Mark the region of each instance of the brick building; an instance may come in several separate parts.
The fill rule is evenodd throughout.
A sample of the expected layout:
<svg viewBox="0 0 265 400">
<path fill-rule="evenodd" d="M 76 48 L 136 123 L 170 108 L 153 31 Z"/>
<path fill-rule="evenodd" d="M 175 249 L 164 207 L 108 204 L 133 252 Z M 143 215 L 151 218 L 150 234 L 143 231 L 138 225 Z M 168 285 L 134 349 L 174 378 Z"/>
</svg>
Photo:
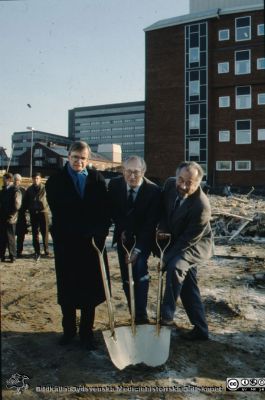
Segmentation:
<svg viewBox="0 0 265 400">
<path fill-rule="evenodd" d="M 222 186 L 226 183 L 231 183 L 235 186 L 265 186 L 265 65 L 264 42 L 264 5 L 262 0 L 249 1 L 245 0 L 215 0 L 211 2 L 204 0 L 190 0 L 190 14 L 160 21 L 145 29 L 146 35 L 146 98 L 145 157 L 147 162 L 149 175 L 162 181 L 169 176 L 174 175 L 177 164 L 184 160 L 193 160 L 200 163 L 205 171 L 205 177 L 210 185 Z M 219 8 L 211 9 L 207 8 L 209 4 Z"/>
</svg>

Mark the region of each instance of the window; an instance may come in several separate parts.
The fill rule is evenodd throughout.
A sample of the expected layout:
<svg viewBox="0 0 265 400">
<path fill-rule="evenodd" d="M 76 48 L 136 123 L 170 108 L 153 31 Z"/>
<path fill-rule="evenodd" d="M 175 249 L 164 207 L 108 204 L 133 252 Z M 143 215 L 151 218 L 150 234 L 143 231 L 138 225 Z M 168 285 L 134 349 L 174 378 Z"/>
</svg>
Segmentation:
<svg viewBox="0 0 265 400">
<path fill-rule="evenodd" d="M 43 153 L 43 149 L 39 148 L 38 148 L 34 150 L 34 157 L 42 157 Z"/>
<path fill-rule="evenodd" d="M 264 24 L 258 24 L 257 27 L 257 35 L 260 36 L 264 35 Z"/>
<path fill-rule="evenodd" d="M 261 129 L 258 129 L 258 140 L 261 141 L 265 140 L 265 128 Z"/>
<path fill-rule="evenodd" d="M 242 74 L 246 74 L 250 73 L 250 50 L 244 50 L 242 51 L 236 51 L 235 54 L 235 74 L 238 75 Z"/>
<path fill-rule="evenodd" d="M 221 41 L 229 40 L 230 34 L 230 33 L 229 29 L 221 29 L 223 30 L 219 30 L 218 33 L 218 40 Z"/>
<path fill-rule="evenodd" d="M 251 120 L 240 120 L 236 121 L 236 144 L 250 144 L 251 142 Z"/>
<path fill-rule="evenodd" d="M 189 155 L 192 156 L 199 156 L 200 154 L 200 144 L 199 140 L 190 140 L 189 143 Z"/>
<path fill-rule="evenodd" d="M 230 96 L 222 96 L 220 97 L 219 98 L 219 106 L 220 108 L 229 107 L 230 105 Z"/>
<path fill-rule="evenodd" d="M 191 63 L 195 62 L 199 62 L 199 47 L 192 47 L 191 49 L 190 47 L 189 58 L 189 62 Z"/>
<path fill-rule="evenodd" d="M 34 166 L 43 166 L 43 161 L 41 160 L 35 160 L 34 162 Z"/>
<path fill-rule="evenodd" d="M 189 86 L 189 96 L 199 96 L 200 92 L 200 84 L 199 80 L 193 80 L 195 81 L 190 81 Z"/>
<path fill-rule="evenodd" d="M 238 171 L 247 171 L 251 170 L 251 161 L 249 160 L 242 160 L 238 161 L 235 161 L 235 170 Z"/>
<path fill-rule="evenodd" d="M 239 86 L 241 87 L 236 87 L 236 109 L 246 109 L 251 108 L 251 87 L 249 86 Z"/>
<path fill-rule="evenodd" d="M 190 114 L 189 117 L 189 128 L 192 129 L 199 129 L 200 125 L 200 118 L 199 114 Z"/>
<path fill-rule="evenodd" d="M 248 15 L 248 17 L 244 17 L 238 18 L 235 20 L 236 40 L 237 41 L 242 41 L 251 39 L 251 19 Z"/>
<path fill-rule="evenodd" d="M 258 96 L 258 105 L 265 105 L 265 93 L 259 93 Z"/>
<path fill-rule="evenodd" d="M 231 171 L 232 167 L 232 162 L 230 161 L 216 161 L 216 170 L 219 171 Z"/>
<path fill-rule="evenodd" d="M 220 62 L 222 63 L 218 63 L 218 72 L 219 74 L 228 73 L 229 71 L 229 62 Z"/>
<path fill-rule="evenodd" d="M 55 157 L 51 157 L 47 159 L 48 163 L 51 164 L 56 164 L 57 161 Z"/>
<path fill-rule="evenodd" d="M 224 131 L 219 131 L 219 142 L 229 142 L 230 140 L 230 131 L 228 130 L 222 130 Z"/>
<path fill-rule="evenodd" d="M 265 69 L 265 58 L 258 58 L 257 61 L 257 68 L 258 70 L 263 69 Z"/>
</svg>

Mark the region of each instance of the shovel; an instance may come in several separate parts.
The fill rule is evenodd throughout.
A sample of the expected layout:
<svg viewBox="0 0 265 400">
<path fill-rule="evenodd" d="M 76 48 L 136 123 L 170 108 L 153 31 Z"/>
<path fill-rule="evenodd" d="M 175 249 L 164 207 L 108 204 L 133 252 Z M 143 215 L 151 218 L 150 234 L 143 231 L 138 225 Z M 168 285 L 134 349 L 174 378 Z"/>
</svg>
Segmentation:
<svg viewBox="0 0 265 400">
<path fill-rule="evenodd" d="M 156 243 L 158 248 L 160 252 L 160 259 L 158 269 L 158 283 L 157 302 L 156 323 L 156 328 L 158 336 L 159 335 L 161 327 L 160 323 L 161 317 L 161 304 L 163 289 L 163 269 L 162 271 L 163 256 L 165 251 L 169 245 L 171 241 L 171 234 L 164 233 L 165 238 L 166 240 L 163 247 L 159 245 L 158 234 L 156 234 Z"/>
<path fill-rule="evenodd" d="M 169 355 L 170 337 L 171 330 L 167 327 L 162 327 L 157 333 L 157 326 L 148 324 L 144 325 L 135 325 L 135 308 L 133 287 L 132 274 L 132 269 L 129 278 L 131 277 L 130 288 L 132 288 L 131 293 L 131 312 L 132 310 L 131 326 L 125 326 L 115 327 L 114 320 L 114 315 L 112 306 L 104 261 L 102 253 L 105 247 L 100 251 L 93 240 L 91 240 L 98 254 L 104 285 L 109 314 L 110 329 L 103 331 L 103 335 L 111 360 L 116 367 L 121 370 L 130 365 L 135 365 L 141 363 L 154 367 L 165 363 Z M 132 250 L 127 254 L 130 257 Z"/>
</svg>

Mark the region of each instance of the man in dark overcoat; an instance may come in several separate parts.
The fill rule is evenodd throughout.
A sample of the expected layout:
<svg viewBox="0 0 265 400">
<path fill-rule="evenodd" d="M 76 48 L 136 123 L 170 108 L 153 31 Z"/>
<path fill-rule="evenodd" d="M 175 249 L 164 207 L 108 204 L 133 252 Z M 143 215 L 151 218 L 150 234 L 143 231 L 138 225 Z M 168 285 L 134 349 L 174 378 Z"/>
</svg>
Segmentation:
<svg viewBox="0 0 265 400">
<path fill-rule="evenodd" d="M 76 334 L 76 310 L 81 309 L 79 332 L 81 344 L 89 350 L 95 348 L 93 337 L 93 328 L 96 306 L 105 301 L 105 297 L 98 256 L 92 244 L 93 236 L 97 245 L 102 246 L 108 233 L 109 223 L 106 186 L 103 176 L 95 170 L 87 168 L 91 152 L 89 146 L 84 142 L 74 142 L 69 149 L 68 161 L 63 170 L 49 178 L 46 184 L 47 197 L 52 215 L 52 225 L 51 232 L 53 238 L 58 295 L 58 302 L 61 307 L 63 317 L 62 324 L 64 333 L 59 343 L 65 345 L 69 344 Z M 107 260 L 105 254 L 105 263 L 107 268 Z"/>
<path fill-rule="evenodd" d="M 16 247 L 15 238 L 16 226 L 18 215 L 18 210 L 20 209 L 22 201 L 22 196 L 19 190 L 14 186 L 13 181 L 13 175 L 10 173 L 5 173 L 3 176 L 4 185 L 0 194 L 0 253 L 1 261 L 4 262 L 5 258 L 6 249 L 8 248 L 10 260 L 12 263 L 16 261 Z"/>
<path fill-rule="evenodd" d="M 144 176 L 146 169 L 145 161 L 140 157 L 136 156 L 132 156 L 123 162 L 123 176 L 112 179 L 108 186 L 108 191 L 110 202 L 111 215 L 115 226 L 113 243 L 117 243 L 117 249 L 124 291 L 130 309 L 130 302 L 128 276 L 128 262 L 132 261 L 132 268 L 134 284 L 136 323 L 144 323 L 148 322 L 147 307 L 147 302 L 149 283 L 149 278 L 147 261 L 154 243 L 155 232 L 157 223 L 159 219 L 159 208 L 161 197 L 161 191 L 159 187 Z M 126 259 L 126 254 L 122 245 L 122 241 L 129 242 L 134 236 L 136 240 L 135 247 L 130 260 Z M 130 247 L 130 242 L 125 244 Z"/>
<path fill-rule="evenodd" d="M 213 242 L 210 224 L 211 210 L 208 198 L 201 189 L 200 184 L 204 173 L 200 165 L 195 162 L 184 162 L 177 168 L 176 178 L 170 178 L 166 181 L 163 193 L 163 217 L 159 227 L 159 238 L 163 239 L 166 232 L 171 234 L 171 243 L 165 253 L 163 261 L 166 272 L 166 285 L 162 307 L 162 323 L 169 325 L 173 325 L 173 320 L 176 307 L 176 302 L 179 295 L 191 323 L 194 327 L 193 330 L 184 335 L 184 338 L 189 340 L 208 339 L 208 327 L 197 281 L 197 264 L 204 262 L 212 256 L 213 252 Z"/>
</svg>

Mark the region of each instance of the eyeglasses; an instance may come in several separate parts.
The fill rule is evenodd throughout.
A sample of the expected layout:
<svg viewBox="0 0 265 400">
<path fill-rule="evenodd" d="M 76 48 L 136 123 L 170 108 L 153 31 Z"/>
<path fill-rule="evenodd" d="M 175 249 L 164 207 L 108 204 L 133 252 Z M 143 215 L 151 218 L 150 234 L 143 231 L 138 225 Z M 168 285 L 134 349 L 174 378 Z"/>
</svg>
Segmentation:
<svg viewBox="0 0 265 400">
<path fill-rule="evenodd" d="M 136 177 L 141 175 L 142 173 L 142 171 L 140 170 L 135 170 L 125 169 L 125 173 L 130 176 L 133 175 Z"/>
<path fill-rule="evenodd" d="M 70 157 L 73 161 L 77 161 L 76 162 L 81 160 L 83 162 L 87 161 L 88 158 L 86 157 L 82 157 L 75 155 L 70 155 Z"/>
</svg>

